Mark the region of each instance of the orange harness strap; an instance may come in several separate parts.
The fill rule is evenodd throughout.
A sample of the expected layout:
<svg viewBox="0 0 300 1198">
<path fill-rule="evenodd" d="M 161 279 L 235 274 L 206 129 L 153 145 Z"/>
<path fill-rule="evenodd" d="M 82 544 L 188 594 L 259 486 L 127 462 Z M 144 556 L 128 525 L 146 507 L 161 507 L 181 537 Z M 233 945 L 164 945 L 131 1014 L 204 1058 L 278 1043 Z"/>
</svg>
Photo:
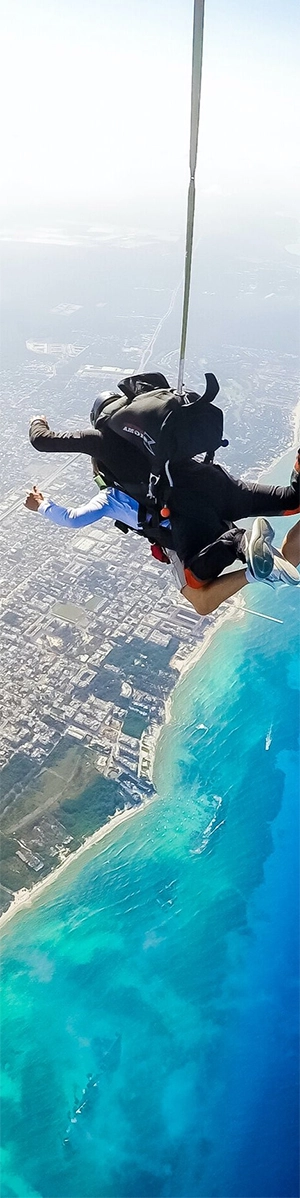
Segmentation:
<svg viewBox="0 0 300 1198">
<path fill-rule="evenodd" d="M 195 575 L 188 568 L 184 568 L 184 572 L 187 585 L 194 589 L 199 589 L 208 584 L 204 581 L 201 581 L 197 579 Z"/>
<path fill-rule="evenodd" d="M 285 510 L 283 513 L 284 516 L 292 516 L 298 514 L 300 511 L 300 507 L 298 506 L 299 507 L 289 510 Z"/>
</svg>

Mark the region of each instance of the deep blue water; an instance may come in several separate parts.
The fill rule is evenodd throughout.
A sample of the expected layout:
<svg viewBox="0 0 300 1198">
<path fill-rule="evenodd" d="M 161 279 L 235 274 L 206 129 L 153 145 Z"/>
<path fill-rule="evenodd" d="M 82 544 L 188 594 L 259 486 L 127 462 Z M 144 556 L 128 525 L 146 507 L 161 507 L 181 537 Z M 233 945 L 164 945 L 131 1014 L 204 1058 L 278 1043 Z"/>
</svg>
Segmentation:
<svg viewBox="0 0 300 1198">
<path fill-rule="evenodd" d="M 275 593 L 264 587 L 251 589 L 251 606 L 282 620 L 282 625 L 252 616 L 224 625 L 205 654 L 174 692 L 171 722 L 161 734 L 156 762 L 157 802 L 105 840 L 95 854 L 71 869 L 30 911 L 11 922 L 3 938 L 2 997 L 2 1198 L 97 1198 L 178 1198 L 294 1198 L 298 1195 L 299 1001 L 298 982 L 299 830 L 297 749 L 299 716 L 298 635 L 299 593 L 287 587 Z M 88 1072 L 98 1081 L 80 1115 L 73 1112 L 83 1104 Z"/>
</svg>

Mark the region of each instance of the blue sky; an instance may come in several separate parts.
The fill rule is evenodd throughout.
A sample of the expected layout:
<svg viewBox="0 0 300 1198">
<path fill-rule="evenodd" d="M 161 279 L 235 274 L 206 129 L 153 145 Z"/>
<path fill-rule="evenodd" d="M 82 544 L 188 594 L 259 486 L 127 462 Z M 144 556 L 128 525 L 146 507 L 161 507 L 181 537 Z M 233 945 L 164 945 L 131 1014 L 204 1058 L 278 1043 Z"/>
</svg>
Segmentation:
<svg viewBox="0 0 300 1198">
<path fill-rule="evenodd" d="M 191 0 L 83 0 L 2 0 L 1 110 L 5 115 L 1 136 L 1 160 L 4 167 L 3 204 L 20 207 L 33 203 L 63 205 L 95 204 L 100 218 L 111 206 L 117 214 L 151 203 L 155 210 L 180 209 L 187 184 L 191 53 L 193 4 Z M 297 143 L 300 136 L 296 126 L 299 31 L 298 5 L 292 0 L 279 4 L 278 0 L 206 0 L 202 111 L 199 150 L 198 187 L 202 193 L 221 195 L 270 195 L 295 205 Z"/>
</svg>

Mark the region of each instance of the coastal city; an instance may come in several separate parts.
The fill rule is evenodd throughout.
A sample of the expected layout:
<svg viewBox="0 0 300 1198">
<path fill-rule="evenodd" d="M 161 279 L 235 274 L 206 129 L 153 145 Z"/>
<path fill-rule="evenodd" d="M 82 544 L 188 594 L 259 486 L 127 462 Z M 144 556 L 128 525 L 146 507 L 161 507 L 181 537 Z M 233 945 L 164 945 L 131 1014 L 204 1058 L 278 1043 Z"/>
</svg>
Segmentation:
<svg viewBox="0 0 300 1198">
<path fill-rule="evenodd" d="M 148 545 L 118 531 L 106 521 L 86 529 L 82 535 L 63 532 L 23 509 L 24 498 L 12 492 L 6 514 L 2 514 L 1 536 L 3 556 L 10 565 L 1 590 L 2 645 L 5 663 L 1 758 L 2 875 L 1 896 L 2 911 L 9 905 L 14 891 L 36 881 L 62 860 L 86 836 L 97 829 L 102 785 L 104 823 L 109 785 L 109 815 L 128 805 L 139 804 L 153 795 L 152 769 L 156 740 L 164 718 L 165 704 L 182 668 L 214 617 L 200 620 L 173 587 L 170 568 L 153 561 Z M 96 779 L 94 813 L 89 805 L 85 827 L 84 810 L 70 833 L 69 819 L 64 823 L 63 806 L 66 784 L 71 808 L 71 795 Z M 56 483 L 61 501 L 67 498 L 71 467 L 67 464 Z M 14 508 L 14 541 L 11 547 L 11 527 L 7 512 Z"/>
<path fill-rule="evenodd" d="M 286 4 L 189 0 L 85 0 L 3 0 L 0 234 L 0 688 L 0 933 L 1 939 L 0 1198 L 299 1198 L 299 612 L 300 590 L 299 182 L 295 159 L 298 77 L 296 0 Z"/>
<path fill-rule="evenodd" d="M 93 319 L 88 319 L 80 303 L 61 301 L 48 308 L 43 318 L 29 320 L 14 363 L 1 372 L 6 414 L 2 434 L 4 451 L 1 465 L 0 540 L 5 567 L 0 590 L 3 696 L 0 760 L 1 868 L 0 907 L 6 912 L 18 891 L 28 889 L 52 871 L 118 812 L 148 802 L 154 794 L 153 767 L 157 738 L 165 717 L 165 706 L 179 675 L 217 616 L 200 618 L 174 587 L 171 570 L 152 559 L 149 545 L 131 533 L 124 535 L 107 520 L 76 533 L 60 529 L 24 509 L 26 490 L 35 482 L 54 499 L 69 506 L 90 499 L 94 486 L 88 459 L 35 455 L 27 439 L 30 416 L 45 412 L 54 427 L 88 427 L 88 414 L 98 390 L 115 389 L 122 375 L 157 366 L 172 380 L 176 369 L 176 352 L 169 352 L 159 334 L 164 320 L 155 309 L 158 299 L 148 290 L 142 317 L 133 304 L 126 317 L 112 313 L 105 301 L 97 302 Z M 264 353 L 239 345 L 226 344 L 213 356 L 213 367 L 221 381 L 220 399 L 230 446 L 217 457 L 233 472 L 254 478 L 269 465 L 278 448 L 291 445 L 294 429 L 296 363 L 292 354 Z M 212 362 L 200 357 L 191 347 L 185 385 L 199 387 Z M 170 296 L 162 290 L 159 301 L 170 312 Z M 155 344 L 158 338 L 159 362 L 154 362 Z"/>
</svg>

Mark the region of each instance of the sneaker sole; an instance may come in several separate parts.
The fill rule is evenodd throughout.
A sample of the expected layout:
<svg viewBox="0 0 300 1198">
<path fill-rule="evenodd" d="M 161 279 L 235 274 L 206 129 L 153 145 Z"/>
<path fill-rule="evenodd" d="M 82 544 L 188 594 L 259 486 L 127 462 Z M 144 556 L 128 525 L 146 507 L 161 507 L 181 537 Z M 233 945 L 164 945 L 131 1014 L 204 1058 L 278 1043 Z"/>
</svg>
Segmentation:
<svg viewBox="0 0 300 1198">
<path fill-rule="evenodd" d="M 252 530 L 248 548 L 250 565 L 254 576 L 258 579 L 263 581 L 268 578 L 272 572 L 274 564 L 274 555 L 271 546 L 275 533 L 268 521 L 262 517 L 258 517 L 255 521 Z"/>
</svg>

